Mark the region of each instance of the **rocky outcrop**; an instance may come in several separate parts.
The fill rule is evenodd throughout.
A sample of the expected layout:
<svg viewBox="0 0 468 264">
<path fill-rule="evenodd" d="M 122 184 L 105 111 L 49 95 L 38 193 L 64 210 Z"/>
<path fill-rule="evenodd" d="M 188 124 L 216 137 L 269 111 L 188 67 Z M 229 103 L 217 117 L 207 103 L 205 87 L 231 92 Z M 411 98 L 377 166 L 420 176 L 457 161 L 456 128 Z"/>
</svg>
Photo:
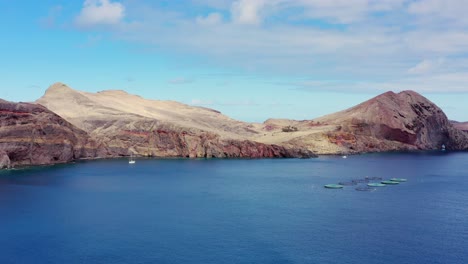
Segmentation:
<svg viewBox="0 0 468 264">
<path fill-rule="evenodd" d="M 0 169 L 9 168 L 10 168 L 11 164 L 9 157 L 5 151 L 1 150 L 0 151 Z"/>
<path fill-rule="evenodd" d="M 14 103 L 6 101 L 0 99 L 0 167 L 5 167 L 21 165 L 32 165 L 62 163 L 81 158 L 92 158 L 96 156 L 96 149 L 99 147 L 91 139 L 87 133 L 75 127 L 59 116 L 42 106 L 28 103 Z"/>
<path fill-rule="evenodd" d="M 372 152 L 391 151 L 428 150 L 440 149 L 443 145 L 450 150 L 468 150 L 468 137 L 466 133 L 453 126 L 441 109 L 424 97 L 414 91 L 404 91 L 399 93 L 387 92 L 349 109 L 312 120 L 297 121 L 289 120 L 268 120 L 264 124 L 264 131 L 268 131 L 267 136 L 259 141 L 292 146 L 305 146 L 319 154 L 334 154 Z M 284 133 L 284 127 L 295 127 L 298 131 Z"/>
<path fill-rule="evenodd" d="M 468 145 L 466 135 L 454 127 L 440 108 L 418 93 L 411 91 L 406 91 L 398 93 L 388 92 L 349 109 L 317 120 L 328 123 L 333 123 L 339 125 L 336 130 L 329 133 L 330 139 L 337 144 L 343 144 L 357 152 L 418 149 L 423 150 L 440 149 L 442 145 L 451 150 L 467 149 Z"/>
</svg>

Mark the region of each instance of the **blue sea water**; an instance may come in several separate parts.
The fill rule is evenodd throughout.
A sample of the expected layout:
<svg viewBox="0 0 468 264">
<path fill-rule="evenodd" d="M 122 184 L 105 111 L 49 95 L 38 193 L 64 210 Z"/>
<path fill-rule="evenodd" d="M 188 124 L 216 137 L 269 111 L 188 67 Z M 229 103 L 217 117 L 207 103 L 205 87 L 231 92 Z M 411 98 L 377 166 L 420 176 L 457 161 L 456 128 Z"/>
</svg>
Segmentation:
<svg viewBox="0 0 468 264">
<path fill-rule="evenodd" d="M 298 159 L 225 160 L 221 159 L 202 160 L 179 159 L 142 159 L 132 166 L 124 159 L 79 162 L 72 164 L 0 172 L 0 263 L 290 263 L 433 263 L 468 264 L 468 153 L 434 153 L 350 155 L 347 159 L 331 156 L 308 160 Z M 353 185 L 340 190 L 325 189 L 322 185 L 366 177 L 407 178 L 408 182 L 393 186 L 382 187 L 370 192 L 356 191 Z"/>
</svg>

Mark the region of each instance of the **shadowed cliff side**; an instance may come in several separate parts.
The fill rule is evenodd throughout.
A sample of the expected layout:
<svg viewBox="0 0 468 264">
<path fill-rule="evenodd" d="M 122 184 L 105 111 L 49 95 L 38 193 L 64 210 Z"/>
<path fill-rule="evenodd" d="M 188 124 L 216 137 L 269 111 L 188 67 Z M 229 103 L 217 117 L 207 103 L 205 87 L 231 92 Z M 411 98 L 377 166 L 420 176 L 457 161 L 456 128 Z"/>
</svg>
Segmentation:
<svg viewBox="0 0 468 264">
<path fill-rule="evenodd" d="M 99 147 L 85 132 L 75 127 L 54 113 L 42 106 L 28 103 L 14 103 L 6 101 L 0 99 L 0 168 L 6 168 L 21 165 L 35 165 L 61 163 L 67 162 L 81 158 L 91 158 L 95 157 Z"/>
</svg>

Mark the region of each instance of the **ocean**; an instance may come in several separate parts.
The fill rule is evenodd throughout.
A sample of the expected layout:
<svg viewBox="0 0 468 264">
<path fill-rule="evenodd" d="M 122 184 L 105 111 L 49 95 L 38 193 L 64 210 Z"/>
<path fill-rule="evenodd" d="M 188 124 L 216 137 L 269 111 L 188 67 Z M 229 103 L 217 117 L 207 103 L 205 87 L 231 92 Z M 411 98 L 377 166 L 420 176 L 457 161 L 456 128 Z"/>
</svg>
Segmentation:
<svg viewBox="0 0 468 264">
<path fill-rule="evenodd" d="M 136 164 L 129 164 L 127 159 L 85 161 L 68 164 L 7 171 L 0 171 L 0 263 L 237 263 L 415 263 L 468 264 L 468 153 L 434 152 L 354 155 L 344 159 L 338 156 L 324 156 L 314 159 L 137 159 Z M 395 177 L 406 178 L 407 182 L 366 191 L 356 191 L 357 187 L 366 185 L 346 186 L 342 189 L 325 189 L 323 185 L 362 179 L 366 177 L 388 179 Z"/>
</svg>

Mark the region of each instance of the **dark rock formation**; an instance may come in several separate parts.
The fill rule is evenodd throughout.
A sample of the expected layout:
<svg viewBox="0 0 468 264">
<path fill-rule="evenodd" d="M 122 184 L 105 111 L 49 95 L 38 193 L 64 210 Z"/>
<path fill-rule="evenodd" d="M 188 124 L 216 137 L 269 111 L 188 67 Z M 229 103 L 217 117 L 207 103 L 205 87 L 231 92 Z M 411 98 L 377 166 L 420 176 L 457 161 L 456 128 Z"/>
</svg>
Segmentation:
<svg viewBox="0 0 468 264">
<path fill-rule="evenodd" d="M 90 158 L 95 157 L 97 147 L 87 134 L 87 133 L 75 127 L 54 113 L 42 106 L 28 103 L 14 103 L 6 101 L 0 99 L 0 167 L 5 167 L 21 165 L 31 165 L 61 163 L 70 161 L 81 158 Z"/>
<path fill-rule="evenodd" d="M 368 151 L 407 150 L 418 149 L 423 150 L 440 149 L 443 144 L 450 150 L 463 150 L 468 149 L 468 138 L 466 134 L 454 127 L 440 108 L 424 97 L 414 91 L 405 91 L 397 94 L 390 92 L 385 93 L 349 109 L 318 119 L 323 122 L 340 125 L 335 130 L 328 133 L 330 142 L 343 145 L 351 150 L 359 152 Z"/>
</svg>

